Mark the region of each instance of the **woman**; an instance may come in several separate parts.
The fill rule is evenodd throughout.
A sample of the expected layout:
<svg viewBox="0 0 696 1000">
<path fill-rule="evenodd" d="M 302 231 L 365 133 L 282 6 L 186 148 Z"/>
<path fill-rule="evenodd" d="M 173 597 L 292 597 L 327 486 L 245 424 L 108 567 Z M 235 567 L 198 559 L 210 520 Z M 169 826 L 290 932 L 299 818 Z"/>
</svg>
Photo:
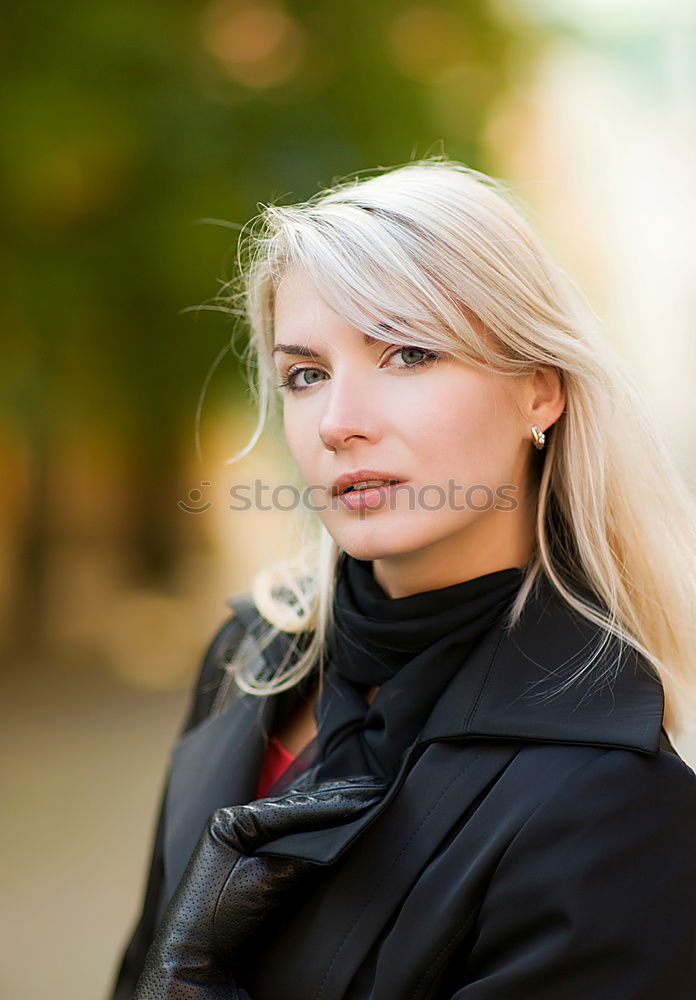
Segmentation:
<svg viewBox="0 0 696 1000">
<path fill-rule="evenodd" d="M 456 998 L 460 1000 L 688 997 L 696 974 L 696 777 L 668 742 L 694 709 L 695 506 L 632 385 L 596 330 L 592 314 L 532 233 L 503 184 L 446 158 L 432 158 L 340 184 L 295 207 L 267 206 L 246 235 L 242 290 L 259 376 L 261 418 L 251 448 L 279 394 L 288 444 L 306 485 L 318 537 L 300 566 L 262 574 L 209 647 L 184 735 L 175 748 L 143 915 L 124 960 L 115 997 L 148 998 L 250 997 L 254 1000 Z"/>
</svg>

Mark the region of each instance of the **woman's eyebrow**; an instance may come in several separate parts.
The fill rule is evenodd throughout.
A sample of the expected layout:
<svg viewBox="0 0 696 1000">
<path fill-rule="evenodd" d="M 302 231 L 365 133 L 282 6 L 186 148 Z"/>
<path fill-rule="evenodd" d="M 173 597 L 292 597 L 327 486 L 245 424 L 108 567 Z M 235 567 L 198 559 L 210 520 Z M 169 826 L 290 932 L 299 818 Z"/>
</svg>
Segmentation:
<svg viewBox="0 0 696 1000">
<path fill-rule="evenodd" d="M 272 354 L 279 353 L 283 353 L 291 355 L 297 355 L 310 358 L 316 360 L 322 360 L 321 353 L 312 349 L 306 345 L 292 344 L 275 344 L 272 349 Z M 372 346 L 379 343 L 385 342 L 373 337 L 366 333 L 363 333 L 363 341 L 366 346 Z"/>
<path fill-rule="evenodd" d="M 314 359 L 321 360 L 321 354 L 304 345 L 297 345 L 275 344 L 272 349 L 272 354 L 278 353 L 284 353 L 290 355 L 297 355 Z"/>
</svg>

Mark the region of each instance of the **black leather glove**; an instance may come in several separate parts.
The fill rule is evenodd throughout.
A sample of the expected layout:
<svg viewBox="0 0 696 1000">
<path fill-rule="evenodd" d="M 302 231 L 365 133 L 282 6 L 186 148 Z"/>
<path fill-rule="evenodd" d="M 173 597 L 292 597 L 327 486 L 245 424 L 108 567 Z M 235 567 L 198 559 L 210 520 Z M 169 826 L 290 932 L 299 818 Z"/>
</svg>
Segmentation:
<svg viewBox="0 0 696 1000">
<path fill-rule="evenodd" d="M 371 776 L 331 781 L 312 786 L 306 775 L 296 786 L 279 797 L 262 799 L 248 804 L 219 809 L 213 813 L 194 850 L 177 889 L 166 910 L 147 957 L 133 1000 L 248 1000 L 248 995 L 235 984 L 233 970 L 240 952 L 288 893 L 301 885 L 310 872 L 318 867 L 314 862 L 297 858 L 253 855 L 254 850 L 286 834 L 323 829 L 353 820 L 379 800 L 388 787 Z"/>
</svg>

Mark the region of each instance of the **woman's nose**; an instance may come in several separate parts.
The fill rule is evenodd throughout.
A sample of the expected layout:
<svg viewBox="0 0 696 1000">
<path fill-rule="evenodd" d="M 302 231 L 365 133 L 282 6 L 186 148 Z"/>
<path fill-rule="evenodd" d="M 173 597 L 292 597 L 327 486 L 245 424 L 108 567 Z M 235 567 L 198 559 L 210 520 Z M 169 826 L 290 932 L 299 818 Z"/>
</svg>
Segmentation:
<svg viewBox="0 0 696 1000">
<path fill-rule="evenodd" d="M 353 380 L 334 377 L 331 382 L 325 395 L 325 402 L 318 426 L 319 437 L 326 448 L 331 451 L 338 451 L 350 445 L 354 440 L 377 441 L 381 435 L 381 423 L 378 412 L 379 397 L 364 384 L 360 386 Z"/>
</svg>

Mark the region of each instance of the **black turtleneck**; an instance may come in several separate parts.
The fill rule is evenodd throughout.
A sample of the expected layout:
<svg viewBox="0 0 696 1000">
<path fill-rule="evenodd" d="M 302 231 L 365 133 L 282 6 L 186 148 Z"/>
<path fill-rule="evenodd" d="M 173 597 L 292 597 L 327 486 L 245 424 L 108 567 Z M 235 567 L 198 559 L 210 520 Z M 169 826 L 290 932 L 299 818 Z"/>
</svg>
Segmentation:
<svg viewBox="0 0 696 1000">
<path fill-rule="evenodd" d="M 417 737 L 440 696 L 487 629 L 509 608 L 523 580 L 523 570 L 514 567 L 492 572 L 464 582 L 401 598 L 389 598 L 374 578 L 372 562 L 343 555 L 338 568 L 333 606 L 334 625 L 327 642 L 328 664 L 325 673 L 324 686 L 316 708 L 319 779 L 371 773 L 390 781 L 396 775 L 403 755 Z M 375 686 L 379 688 L 370 705 L 364 697 L 367 691 Z"/>
</svg>

